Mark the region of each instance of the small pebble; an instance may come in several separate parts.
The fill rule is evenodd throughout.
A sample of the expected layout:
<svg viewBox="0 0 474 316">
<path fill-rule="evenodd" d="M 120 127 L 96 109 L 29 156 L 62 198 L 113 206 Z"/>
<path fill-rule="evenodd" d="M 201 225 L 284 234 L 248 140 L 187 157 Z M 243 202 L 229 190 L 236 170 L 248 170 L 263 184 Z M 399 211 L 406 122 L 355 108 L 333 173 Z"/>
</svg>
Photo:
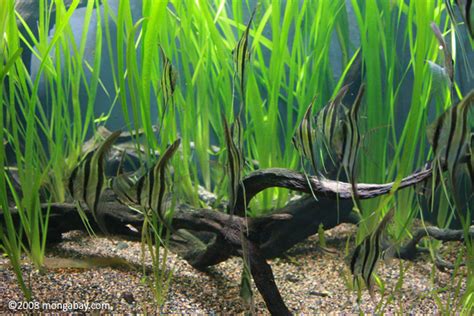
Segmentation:
<svg viewBox="0 0 474 316">
<path fill-rule="evenodd" d="M 127 292 L 123 292 L 121 297 L 129 304 L 133 304 L 133 303 L 135 300 L 133 294 L 131 292 L 125 291 Z"/>
</svg>

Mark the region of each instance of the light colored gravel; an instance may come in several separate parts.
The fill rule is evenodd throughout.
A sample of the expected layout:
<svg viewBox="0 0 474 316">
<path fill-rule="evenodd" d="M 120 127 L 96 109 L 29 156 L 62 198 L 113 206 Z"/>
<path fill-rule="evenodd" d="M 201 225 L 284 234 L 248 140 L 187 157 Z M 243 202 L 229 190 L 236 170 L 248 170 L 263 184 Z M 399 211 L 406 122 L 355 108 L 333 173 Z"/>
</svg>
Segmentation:
<svg viewBox="0 0 474 316">
<path fill-rule="evenodd" d="M 73 232 L 65 235 L 65 240 L 47 253 L 48 269 L 41 273 L 26 262 L 23 269 L 34 294 L 34 301 L 41 303 L 107 303 L 102 312 L 151 313 L 184 313 L 201 314 L 218 313 L 231 314 L 244 312 L 243 306 L 239 298 L 241 259 L 234 258 L 202 272 L 196 270 L 174 254 L 168 256 L 167 267 L 173 271 L 173 279 L 166 303 L 161 309 L 157 308 L 150 288 L 142 279 L 140 243 L 104 238 L 92 238 L 80 232 Z M 292 311 L 299 314 L 376 312 L 393 313 L 439 313 L 450 304 L 448 311 L 452 312 L 457 303 L 452 301 L 454 294 L 453 286 L 461 279 L 461 294 L 465 285 L 461 276 L 452 280 L 450 273 L 441 272 L 436 269 L 428 258 L 413 263 L 393 260 L 387 264 L 382 262 L 377 273 L 385 282 L 384 303 L 390 296 L 391 302 L 376 309 L 381 297 L 378 287 L 375 303 L 364 290 L 361 302 L 357 304 L 357 294 L 346 286 L 343 276 L 351 278 L 344 252 L 347 238 L 355 233 L 355 227 L 351 225 L 341 225 L 325 233 L 328 246 L 337 249 L 336 255 L 321 251 L 316 236 L 294 247 L 284 257 L 270 261 L 279 288 L 286 303 Z M 16 280 L 6 258 L 1 258 L 0 263 L 0 313 L 13 312 L 8 307 L 8 301 L 23 301 L 23 296 L 16 284 Z M 104 266 L 104 261 L 72 260 L 91 256 L 113 256 L 125 259 L 112 261 L 113 266 Z M 256 307 L 259 314 L 268 314 L 260 294 L 256 296 Z M 394 290 L 400 275 L 400 268 L 404 269 L 404 282 L 399 290 Z M 41 311 L 60 312 L 57 305 Z M 448 250 L 455 254 L 457 245 L 451 242 Z M 89 262 L 89 268 L 77 266 L 77 262 Z M 435 292 L 442 303 L 438 306 L 435 301 Z M 147 269 L 152 268 L 148 257 L 146 261 Z M 57 258 L 70 258 L 65 260 Z"/>
</svg>

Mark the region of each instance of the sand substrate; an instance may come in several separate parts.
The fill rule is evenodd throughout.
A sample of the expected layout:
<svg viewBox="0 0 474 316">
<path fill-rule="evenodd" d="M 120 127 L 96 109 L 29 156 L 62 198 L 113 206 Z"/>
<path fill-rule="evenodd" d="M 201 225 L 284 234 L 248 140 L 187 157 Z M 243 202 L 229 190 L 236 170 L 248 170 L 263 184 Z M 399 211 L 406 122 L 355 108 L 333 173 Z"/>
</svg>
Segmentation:
<svg viewBox="0 0 474 316">
<path fill-rule="evenodd" d="M 91 237 L 81 232 L 72 232 L 64 235 L 64 241 L 48 251 L 45 271 L 40 272 L 26 261 L 23 270 L 34 296 L 33 304 L 27 305 L 16 283 L 16 278 L 6 258 L 0 258 L 0 313 L 15 312 L 42 312 L 85 311 L 85 303 L 89 304 L 88 311 L 139 313 L 233 314 L 244 312 L 244 306 L 239 297 L 239 289 L 242 264 L 240 258 L 233 258 L 200 273 L 173 253 L 167 258 L 167 267 L 173 271 L 173 279 L 164 306 L 158 308 L 149 284 L 144 280 L 141 265 L 141 243 L 108 238 Z M 395 260 L 380 263 L 377 274 L 385 283 L 384 300 L 380 305 L 381 291 L 377 286 L 374 301 L 365 289 L 359 305 L 355 290 L 350 290 L 344 279 L 350 279 L 345 248 L 348 237 L 354 235 L 355 225 L 340 225 L 325 233 L 328 246 L 337 250 L 333 253 L 322 251 L 318 244 L 318 237 L 314 236 L 287 252 L 284 257 L 270 260 L 277 284 L 287 305 L 293 312 L 297 314 L 378 312 L 391 313 L 426 313 L 431 314 L 456 312 L 457 301 L 456 286 L 463 293 L 465 286 L 463 273 L 453 279 L 451 270 L 443 272 L 434 268 L 430 257 L 423 257 L 415 262 Z M 96 261 L 85 268 L 80 262 L 87 262 L 91 256 L 118 257 L 126 260 Z M 263 301 L 254 287 L 257 314 L 269 314 Z M 454 254 L 461 245 L 455 243 L 444 246 L 445 251 Z M 151 269 L 151 260 L 146 258 L 147 269 Z M 397 282 L 403 269 L 403 283 Z M 354 247 L 351 237 L 350 250 Z"/>
</svg>

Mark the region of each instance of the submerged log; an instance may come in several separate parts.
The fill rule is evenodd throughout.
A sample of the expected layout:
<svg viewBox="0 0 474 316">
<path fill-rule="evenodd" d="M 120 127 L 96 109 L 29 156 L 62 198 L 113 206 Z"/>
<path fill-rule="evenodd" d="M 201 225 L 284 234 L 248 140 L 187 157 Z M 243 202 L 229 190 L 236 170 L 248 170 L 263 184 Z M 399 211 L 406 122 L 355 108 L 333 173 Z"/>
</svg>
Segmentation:
<svg viewBox="0 0 474 316">
<path fill-rule="evenodd" d="M 228 259 L 232 256 L 242 256 L 242 232 L 248 232 L 244 236 L 250 256 L 251 274 L 271 314 L 286 315 L 290 313 L 283 300 L 275 283 L 272 271 L 266 260 L 279 255 L 297 243 L 316 233 L 321 223 L 326 230 L 344 222 L 357 223 L 359 218 L 352 211 L 352 187 L 348 183 L 312 177 L 307 178 L 304 174 L 284 169 L 267 169 L 252 173 L 244 179 L 247 202 L 243 200 L 243 194 L 239 193 L 238 207 L 241 207 L 262 190 L 272 187 L 281 187 L 302 192 L 309 192 L 313 190 L 318 200 L 311 197 L 302 198 L 268 215 L 255 218 L 247 218 L 236 215 L 232 216 L 212 209 L 193 209 L 183 203 L 174 209 L 172 225 L 175 230 L 186 230 L 186 234 L 181 233 L 174 238 L 175 250 L 196 269 L 203 269 Z M 111 190 L 106 190 L 101 198 L 101 204 L 108 233 L 130 239 L 139 239 L 143 220 L 142 215 L 119 203 Z M 50 216 L 48 230 L 48 241 L 57 241 L 61 239 L 61 233 L 84 228 L 74 203 L 54 203 L 41 205 L 45 215 L 49 208 Z M 357 184 L 357 193 L 362 200 L 389 193 L 394 187 L 393 183 L 385 184 Z M 431 175 L 431 168 L 426 168 L 403 179 L 395 189 L 401 189 L 423 181 Z M 99 229 L 91 213 L 86 209 L 86 214 L 94 229 Z M 15 208 L 9 210 L 18 224 L 20 219 Z M 0 225 L 4 222 L 3 213 L 0 213 Z"/>
</svg>

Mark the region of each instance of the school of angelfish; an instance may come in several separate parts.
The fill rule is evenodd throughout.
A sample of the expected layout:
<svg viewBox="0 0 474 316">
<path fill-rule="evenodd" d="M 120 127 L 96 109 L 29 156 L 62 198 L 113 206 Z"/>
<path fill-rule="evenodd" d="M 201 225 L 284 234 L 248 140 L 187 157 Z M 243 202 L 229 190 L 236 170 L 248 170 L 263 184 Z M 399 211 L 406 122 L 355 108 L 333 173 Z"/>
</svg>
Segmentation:
<svg viewBox="0 0 474 316">
<path fill-rule="evenodd" d="M 96 150 L 88 152 L 73 170 L 69 178 L 68 188 L 72 197 L 80 204 L 85 204 L 91 212 L 102 230 L 106 231 L 100 204 L 101 194 L 107 185 L 113 190 L 121 203 L 140 210 L 145 214 L 155 212 L 164 225 L 169 225 L 163 214 L 163 201 L 166 191 L 166 166 L 180 145 L 180 138 L 171 144 L 152 167 L 146 170 L 140 170 L 133 174 L 121 174 L 107 180 L 104 171 L 105 156 L 121 133 L 115 131 L 101 143 Z M 339 89 L 334 97 L 313 116 L 317 98 L 313 98 L 295 132 L 292 141 L 296 149 L 300 153 L 303 167 L 308 160 L 314 176 L 323 175 L 324 166 L 318 168 L 317 151 L 322 148 L 335 164 L 339 164 L 339 171 L 344 170 L 352 187 L 354 207 L 360 211 L 361 207 L 357 192 L 357 158 L 361 140 L 361 134 L 358 120 L 364 94 L 365 85 L 361 84 L 355 101 L 349 109 L 343 105 L 343 100 L 348 91 L 348 84 Z M 434 170 L 446 168 L 452 187 L 456 188 L 456 175 L 461 164 L 466 164 L 472 184 L 474 185 L 474 134 L 470 129 L 468 118 L 469 112 L 474 103 L 474 89 L 439 116 L 427 129 L 428 140 L 432 146 Z M 226 167 L 229 183 L 228 210 L 230 214 L 234 214 L 239 190 L 245 190 L 242 181 L 244 167 L 242 110 L 245 105 L 245 79 L 250 56 L 249 31 L 255 15 L 255 9 L 246 28 L 232 53 L 235 65 L 235 82 L 240 92 L 242 104 L 233 124 L 229 123 L 223 114 L 223 121 L 227 153 L 227 162 Z M 386 214 L 372 233 L 365 237 L 355 249 L 350 262 L 350 269 L 354 277 L 354 283 L 358 285 L 361 277 L 372 296 L 372 276 L 383 251 L 382 244 L 383 234 L 396 211 L 392 207 Z M 452 55 L 438 27 L 434 23 L 430 26 L 444 54 L 444 62 L 441 66 L 429 61 L 431 68 L 446 77 L 448 88 L 453 99 L 455 94 L 454 71 Z M 160 47 L 163 70 L 163 74 L 160 82 L 164 104 L 162 119 L 169 104 L 171 104 L 176 86 L 177 73 L 170 60 Z M 457 0 L 470 35 L 474 33 L 472 21 L 472 0 Z M 250 276 L 248 260 L 244 260 L 245 269 L 242 278 L 242 297 L 251 298 Z M 456 24 L 450 1 L 445 1 L 455 29 Z M 459 218 L 464 219 L 463 214 L 459 213 Z"/>
</svg>

